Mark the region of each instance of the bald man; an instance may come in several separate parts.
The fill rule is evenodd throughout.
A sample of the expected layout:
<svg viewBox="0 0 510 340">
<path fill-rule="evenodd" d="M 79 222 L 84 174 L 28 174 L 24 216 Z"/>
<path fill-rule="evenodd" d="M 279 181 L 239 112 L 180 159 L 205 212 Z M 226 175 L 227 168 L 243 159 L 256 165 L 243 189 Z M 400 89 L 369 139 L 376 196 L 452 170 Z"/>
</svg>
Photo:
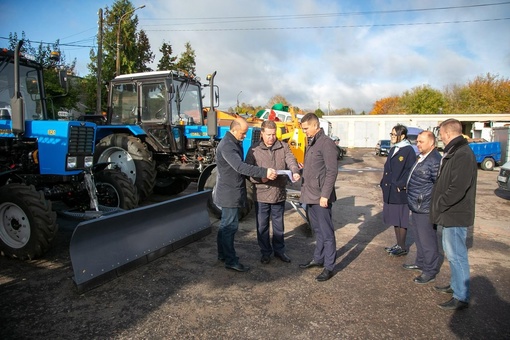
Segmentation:
<svg viewBox="0 0 510 340">
<path fill-rule="evenodd" d="M 414 264 L 404 264 L 403 268 L 407 270 L 414 270 L 421 271 L 421 275 L 417 276 L 413 281 L 417 284 L 426 284 L 435 281 L 436 276 L 439 271 L 440 258 L 437 241 L 436 230 L 429 217 L 432 192 L 434 184 L 436 180 L 441 158 L 441 156 L 435 147 L 435 135 L 430 131 L 422 131 L 417 138 L 417 147 L 420 153 L 410 173 L 406 187 L 407 189 L 408 205 L 411 211 L 410 228 L 415 240 L 417 251 L 416 258 Z"/>
<path fill-rule="evenodd" d="M 248 164 L 243 161 L 243 153 L 242 141 L 245 139 L 248 128 L 247 122 L 242 118 L 237 118 L 230 124 L 230 130 L 218 144 L 216 156 L 217 168 L 217 180 L 214 192 L 213 199 L 216 205 L 222 208 L 222 215 L 217 237 L 218 255 L 218 259 L 225 262 L 225 268 L 241 272 L 247 272 L 250 268 L 240 263 L 234 247 L 234 238 L 238 228 L 238 222 L 239 208 L 243 207 L 247 199 L 246 194 L 246 181 L 245 176 L 264 178 L 275 180 L 277 176 L 276 169 L 260 167 Z"/>
</svg>

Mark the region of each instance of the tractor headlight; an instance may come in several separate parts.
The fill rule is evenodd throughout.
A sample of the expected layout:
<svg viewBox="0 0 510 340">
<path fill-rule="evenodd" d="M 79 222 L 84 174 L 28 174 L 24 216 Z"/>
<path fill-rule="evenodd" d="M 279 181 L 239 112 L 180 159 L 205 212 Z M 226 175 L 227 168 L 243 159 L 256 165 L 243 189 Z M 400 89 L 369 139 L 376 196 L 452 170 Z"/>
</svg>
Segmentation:
<svg viewBox="0 0 510 340">
<path fill-rule="evenodd" d="M 93 164 L 93 156 L 86 156 L 84 160 L 84 164 L 85 168 L 91 168 Z"/>
<path fill-rule="evenodd" d="M 70 169 L 75 169 L 77 166 L 77 157 L 71 156 L 69 157 L 67 157 L 67 168 Z"/>
</svg>

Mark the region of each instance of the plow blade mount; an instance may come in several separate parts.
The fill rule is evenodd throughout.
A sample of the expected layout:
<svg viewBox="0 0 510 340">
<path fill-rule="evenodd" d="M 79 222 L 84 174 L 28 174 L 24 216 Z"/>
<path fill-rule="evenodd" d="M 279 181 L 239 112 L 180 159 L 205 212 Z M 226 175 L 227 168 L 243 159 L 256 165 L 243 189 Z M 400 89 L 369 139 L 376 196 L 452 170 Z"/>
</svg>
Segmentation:
<svg viewBox="0 0 510 340">
<path fill-rule="evenodd" d="M 70 254 L 74 275 L 74 280 L 80 292 L 91 289 L 113 279 L 134 268 L 149 262 L 203 237 L 211 232 L 207 203 L 212 191 L 208 190 L 159 203 L 113 214 L 96 219 L 82 222 L 75 229 L 70 242 Z"/>
</svg>

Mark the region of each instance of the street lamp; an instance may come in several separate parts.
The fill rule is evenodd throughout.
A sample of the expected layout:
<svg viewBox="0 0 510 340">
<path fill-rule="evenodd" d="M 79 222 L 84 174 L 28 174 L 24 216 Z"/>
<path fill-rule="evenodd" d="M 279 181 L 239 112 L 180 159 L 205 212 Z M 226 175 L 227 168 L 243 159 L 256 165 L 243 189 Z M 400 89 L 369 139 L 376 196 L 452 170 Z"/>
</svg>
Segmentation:
<svg viewBox="0 0 510 340">
<path fill-rule="evenodd" d="M 122 20 L 129 14 L 131 14 L 137 10 L 145 7 L 145 5 L 142 5 L 127 12 L 122 15 L 119 20 L 118 25 L 117 36 L 116 57 L 116 76 L 120 76 L 120 33 Z"/>
<path fill-rule="evenodd" d="M 237 96 L 237 113 L 239 113 L 239 95 L 243 92 L 241 91 L 240 91 Z"/>
</svg>

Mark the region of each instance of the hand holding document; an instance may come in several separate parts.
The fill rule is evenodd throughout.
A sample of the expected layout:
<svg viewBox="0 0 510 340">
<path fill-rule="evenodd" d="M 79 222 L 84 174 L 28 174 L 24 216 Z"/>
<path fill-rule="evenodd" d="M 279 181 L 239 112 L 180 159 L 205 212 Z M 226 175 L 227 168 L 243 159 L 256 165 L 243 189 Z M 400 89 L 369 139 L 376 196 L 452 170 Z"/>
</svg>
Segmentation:
<svg viewBox="0 0 510 340">
<path fill-rule="evenodd" d="M 284 175 L 288 176 L 289 180 L 293 183 L 294 183 L 298 180 L 294 180 L 292 172 L 289 170 L 277 170 L 277 175 Z"/>
</svg>

